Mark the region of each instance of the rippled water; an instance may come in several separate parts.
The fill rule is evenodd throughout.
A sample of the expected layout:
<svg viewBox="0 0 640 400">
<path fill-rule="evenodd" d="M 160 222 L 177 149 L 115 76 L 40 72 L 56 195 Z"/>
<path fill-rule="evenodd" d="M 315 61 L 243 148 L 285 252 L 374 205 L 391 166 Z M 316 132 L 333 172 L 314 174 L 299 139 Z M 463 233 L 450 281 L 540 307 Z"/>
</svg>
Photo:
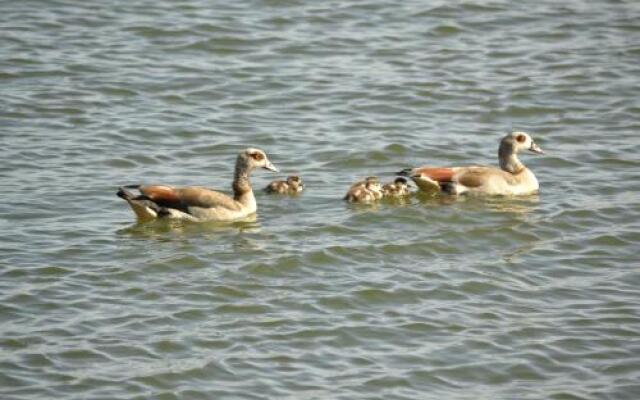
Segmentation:
<svg viewBox="0 0 640 400">
<path fill-rule="evenodd" d="M 171 2 L 6 1 L 0 5 L 0 109 L 2 142 L 0 224 L 0 398 L 5 399 L 139 399 L 285 398 L 298 399 L 637 399 L 640 392 L 640 276 L 637 252 L 640 235 L 640 137 L 640 3 L 634 1 L 502 2 L 267 1 L 217 2 L 188 0 Z M 263 148 L 284 173 L 300 173 L 308 187 L 297 199 L 259 195 L 257 221 L 223 226 L 212 224 L 134 225 L 130 209 L 114 195 L 117 185 L 140 182 L 229 188 L 235 154 L 248 145 Z M 339 200 L 351 182 L 373 173 L 390 180 L 392 172 L 412 165 L 494 164 L 498 139 L 511 128 L 529 131 L 548 155 L 522 157 L 541 182 L 541 195 L 522 199 L 493 199 L 413 197 L 408 203 L 358 207 Z M 276 176 L 260 171 L 252 180 L 260 188 Z"/>
</svg>

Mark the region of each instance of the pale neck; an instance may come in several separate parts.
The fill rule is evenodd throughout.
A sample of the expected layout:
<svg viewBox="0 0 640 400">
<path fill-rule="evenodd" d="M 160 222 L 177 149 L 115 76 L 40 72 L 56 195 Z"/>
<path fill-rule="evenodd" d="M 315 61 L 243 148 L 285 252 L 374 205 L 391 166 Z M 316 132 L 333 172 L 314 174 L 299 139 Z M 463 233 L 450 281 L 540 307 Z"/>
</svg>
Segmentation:
<svg viewBox="0 0 640 400">
<path fill-rule="evenodd" d="M 509 142 L 502 142 L 499 149 L 499 161 L 501 169 L 507 172 L 514 174 L 518 173 L 524 170 L 525 168 L 524 164 L 519 160 L 516 153 L 514 149 L 513 143 Z"/>
<path fill-rule="evenodd" d="M 234 194 L 234 199 L 244 206 L 255 209 L 256 205 L 255 199 L 249 178 L 250 168 L 239 159 L 236 165 L 232 187 Z"/>
</svg>

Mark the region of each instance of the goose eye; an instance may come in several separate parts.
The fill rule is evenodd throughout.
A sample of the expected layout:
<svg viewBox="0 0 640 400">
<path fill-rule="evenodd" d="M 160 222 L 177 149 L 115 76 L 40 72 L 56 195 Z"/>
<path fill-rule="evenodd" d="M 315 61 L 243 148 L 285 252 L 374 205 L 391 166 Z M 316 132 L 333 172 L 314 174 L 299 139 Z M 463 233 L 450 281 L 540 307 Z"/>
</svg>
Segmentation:
<svg viewBox="0 0 640 400">
<path fill-rule="evenodd" d="M 261 153 L 255 152 L 257 153 L 251 153 L 250 156 L 251 157 L 255 160 L 258 161 L 260 161 L 264 159 L 264 155 Z"/>
<path fill-rule="evenodd" d="M 516 140 L 520 143 L 524 143 L 526 140 L 526 136 L 522 134 L 520 134 L 516 136 Z"/>
</svg>

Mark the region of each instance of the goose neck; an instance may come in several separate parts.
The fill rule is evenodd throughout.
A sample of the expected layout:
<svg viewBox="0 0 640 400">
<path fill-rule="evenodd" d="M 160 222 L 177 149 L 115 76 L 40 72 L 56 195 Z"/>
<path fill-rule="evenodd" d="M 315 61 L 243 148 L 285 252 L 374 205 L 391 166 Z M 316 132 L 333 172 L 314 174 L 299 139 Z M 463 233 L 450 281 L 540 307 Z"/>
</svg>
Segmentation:
<svg viewBox="0 0 640 400">
<path fill-rule="evenodd" d="M 234 200 L 240 202 L 243 206 L 255 209 L 256 205 L 255 199 L 249 177 L 250 173 L 250 168 L 245 164 L 238 160 L 236 167 L 232 186 L 234 194 Z"/>
<path fill-rule="evenodd" d="M 525 168 L 524 164 L 518 159 L 516 152 L 512 143 L 507 142 L 503 142 L 500 146 L 499 151 L 499 161 L 501 169 L 512 174 L 516 174 L 524 170 Z"/>
</svg>

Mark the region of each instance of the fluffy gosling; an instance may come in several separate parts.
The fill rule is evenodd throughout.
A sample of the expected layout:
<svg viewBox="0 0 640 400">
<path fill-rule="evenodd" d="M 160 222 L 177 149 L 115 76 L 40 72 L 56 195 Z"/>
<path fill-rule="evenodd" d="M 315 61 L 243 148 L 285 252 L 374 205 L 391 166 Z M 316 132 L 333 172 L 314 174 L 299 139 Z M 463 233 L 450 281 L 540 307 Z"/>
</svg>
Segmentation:
<svg viewBox="0 0 640 400">
<path fill-rule="evenodd" d="M 368 177 L 363 181 L 357 182 L 350 187 L 344 199 L 350 202 L 367 203 L 381 199 L 383 195 L 381 186 L 376 177 Z"/>
<path fill-rule="evenodd" d="M 383 197 L 395 198 L 409 195 L 410 193 L 409 187 L 407 179 L 401 177 L 397 177 L 393 183 L 388 183 L 382 186 Z"/>
<path fill-rule="evenodd" d="M 282 180 L 277 180 L 270 183 L 265 189 L 267 193 L 290 194 L 296 194 L 301 192 L 304 188 L 304 184 L 299 176 L 294 175 L 287 177 L 286 181 Z"/>
</svg>

